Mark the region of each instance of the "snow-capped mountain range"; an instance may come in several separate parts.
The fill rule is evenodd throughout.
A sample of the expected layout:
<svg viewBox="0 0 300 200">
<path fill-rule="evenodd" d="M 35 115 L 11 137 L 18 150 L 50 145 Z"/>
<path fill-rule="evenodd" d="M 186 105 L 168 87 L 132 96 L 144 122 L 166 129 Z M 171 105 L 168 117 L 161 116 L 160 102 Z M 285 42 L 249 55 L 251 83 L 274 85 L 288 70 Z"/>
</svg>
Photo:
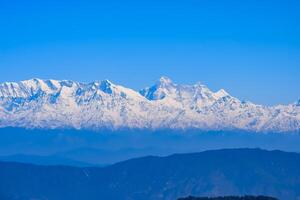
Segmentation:
<svg viewBox="0 0 300 200">
<path fill-rule="evenodd" d="M 213 130 L 243 130 L 259 132 L 273 131 L 278 132 L 298 132 L 300 128 L 300 101 L 289 105 L 267 106 L 257 105 L 250 102 L 244 102 L 232 96 L 222 89 L 216 92 L 211 91 L 208 87 L 199 83 L 194 85 L 180 85 L 173 83 L 169 78 L 163 77 L 156 84 L 138 92 L 122 86 L 114 84 L 108 80 L 85 83 L 63 80 L 64 81 L 34 79 L 18 82 L 7 82 L 0 85 L 0 127 L 48 128 L 46 129 L 63 128 L 90 129 L 111 129 L 115 130 L 124 128 L 135 129 L 190 129 Z"/>
</svg>

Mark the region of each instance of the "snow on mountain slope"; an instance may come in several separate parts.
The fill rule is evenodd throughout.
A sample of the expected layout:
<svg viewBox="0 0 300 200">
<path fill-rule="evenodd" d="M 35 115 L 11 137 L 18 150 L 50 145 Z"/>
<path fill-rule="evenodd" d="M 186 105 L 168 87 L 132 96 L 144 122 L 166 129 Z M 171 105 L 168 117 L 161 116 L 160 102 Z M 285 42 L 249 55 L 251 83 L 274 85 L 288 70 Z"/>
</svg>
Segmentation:
<svg viewBox="0 0 300 200">
<path fill-rule="evenodd" d="M 223 89 L 213 92 L 204 85 L 199 83 L 192 85 L 180 85 L 173 83 L 168 77 L 162 77 L 155 85 L 137 92 L 131 89 L 116 85 L 107 80 L 89 83 L 82 83 L 64 80 L 65 81 L 33 79 L 19 82 L 9 82 L 0 84 L 0 127 L 8 127 L 6 126 L 33 128 L 61 128 L 94 129 L 108 128 L 113 130 L 122 128 L 141 129 L 190 129 L 213 130 L 230 130 L 239 129 L 260 132 L 272 131 L 281 132 L 300 131 L 300 103 L 270 107 L 258 105 L 248 102 L 243 102 L 236 98 L 231 96 Z"/>
</svg>

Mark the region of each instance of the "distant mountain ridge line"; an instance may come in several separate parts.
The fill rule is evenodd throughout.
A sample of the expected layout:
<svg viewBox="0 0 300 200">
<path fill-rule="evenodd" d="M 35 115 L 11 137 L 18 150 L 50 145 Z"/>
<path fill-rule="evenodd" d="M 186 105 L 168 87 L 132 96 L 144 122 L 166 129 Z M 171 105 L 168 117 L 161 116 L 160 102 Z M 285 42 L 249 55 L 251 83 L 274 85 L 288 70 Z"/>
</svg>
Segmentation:
<svg viewBox="0 0 300 200">
<path fill-rule="evenodd" d="M 91 199 L 112 199 L 119 200 L 128 199 L 151 200 L 172 200 L 189 195 L 202 196 L 225 196 L 232 195 L 239 196 L 247 194 L 252 195 L 264 195 L 286 200 L 294 200 L 300 198 L 300 154 L 280 151 L 269 151 L 258 149 L 224 149 L 188 154 L 176 154 L 164 157 L 151 156 L 127 160 L 107 167 L 86 167 L 82 168 L 63 166 L 43 166 L 10 162 L 0 162 L 0 195 L 9 200 L 15 199 L 16 194 L 22 199 L 38 199 L 43 198 L 56 200 L 65 199 L 84 200 L 87 196 Z"/>
<path fill-rule="evenodd" d="M 287 105 L 269 106 L 257 105 L 250 102 L 244 102 L 232 96 L 222 89 L 214 93 L 206 86 L 199 83 L 192 85 L 180 85 L 173 83 L 168 77 L 162 77 L 157 83 L 138 92 L 129 88 L 114 84 L 108 80 L 83 83 L 65 80 L 61 81 L 50 79 L 46 80 L 34 79 L 18 82 L 8 82 L 0 84 L 0 127 L 51 128 L 101 129 L 106 128 L 114 130 L 123 128 L 134 129 L 173 129 L 184 130 L 189 129 L 212 130 L 243 130 L 259 132 L 273 131 L 278 132 L 296 132 L 300 130 L 300 102 Z"/>
<path fill-rule="evenodd" d="M 180 200 L 279 200 L 276 198 L 264 196 L 232 196 L 216 197 L 197 197 L 189 196 L 191 197 L 181 198 L 177 199 Z"/>
</svg>

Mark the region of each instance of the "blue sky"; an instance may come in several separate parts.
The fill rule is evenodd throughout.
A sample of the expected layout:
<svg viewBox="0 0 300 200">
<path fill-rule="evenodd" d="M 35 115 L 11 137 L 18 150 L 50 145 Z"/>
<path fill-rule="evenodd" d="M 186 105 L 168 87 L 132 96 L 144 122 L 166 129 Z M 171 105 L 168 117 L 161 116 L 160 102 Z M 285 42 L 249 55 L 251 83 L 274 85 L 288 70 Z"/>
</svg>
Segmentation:
<svg viewBox="0 0 300 200">
<path fill-rule="evenodd" d="M 235 0 L 172 0 L 95 1 L 37 0 L 20 1 L 8 0 L 0 0 L 0 82 L 9 81 L 17 81 L 34 77 L 60 79 L 69 79 L 87 82 L 94 80 L 109 79 L 119 84 L 138 89 L 151 85 L 162 75 L 168 76 L 178 83 L 193 83 L 201 81 L 213 90 L 223 88 L 233 95 L 243 100 L 249 100 L 257 103 L 271 105 L 281 103 L 291 103 L 300 98 L 300 2 L 295 0 L 247 0 L 241 1 Z"/>
</svg>

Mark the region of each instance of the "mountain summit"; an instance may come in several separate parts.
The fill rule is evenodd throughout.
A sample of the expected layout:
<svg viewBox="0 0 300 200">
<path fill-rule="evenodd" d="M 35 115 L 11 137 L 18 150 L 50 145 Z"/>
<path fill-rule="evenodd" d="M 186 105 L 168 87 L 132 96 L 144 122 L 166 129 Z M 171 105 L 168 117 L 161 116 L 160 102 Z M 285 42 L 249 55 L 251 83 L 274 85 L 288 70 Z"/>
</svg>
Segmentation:
<svg viewBox="0 0 300 200">
<path fill-rule="evenodd" d="M 216 92 L 211 91 L 208 87 L 200 83 L 193 85 L 182 85 L 174 83 L 168 77 L 162 77 L 157 83 L 138 92 L 133 90 L 113 83 L 107 80 L 86 83 L 64 80 L 63 81 L 34 79 L 18 82 L 8 82 L 0 84 L 0 127 L 53 128 L 99 129 L 108 128 L 113 130 L 122 128 L 137 129 L 189 129 L 212 130 L 243 130 L 259 132 L 273 131 L 278 132 L 295 132 L 300 130 L 300 109 L 299 102 L 285 106 L 281 105 L 272 107 L 257 105 L 250 102 L 243 102 L 232 96 L 222 89 Z"/>
</svg>

